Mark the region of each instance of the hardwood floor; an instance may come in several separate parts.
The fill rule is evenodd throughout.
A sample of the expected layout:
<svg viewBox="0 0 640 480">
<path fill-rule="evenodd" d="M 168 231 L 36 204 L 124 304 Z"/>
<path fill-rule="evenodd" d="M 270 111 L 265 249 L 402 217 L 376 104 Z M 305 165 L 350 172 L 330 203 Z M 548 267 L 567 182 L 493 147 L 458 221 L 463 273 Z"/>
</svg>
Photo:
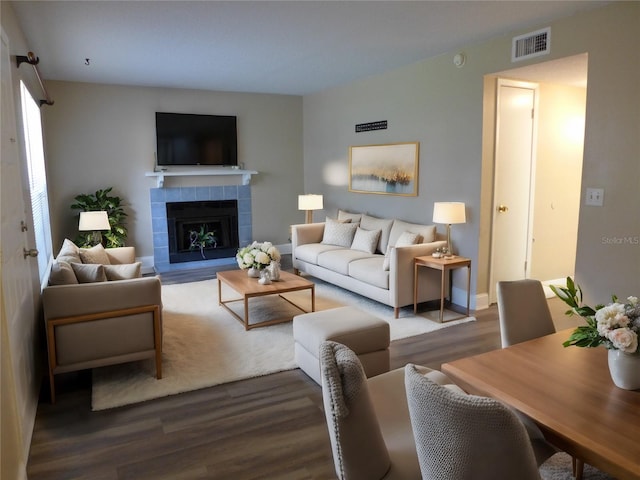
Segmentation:
<svg viewBox="0 0 640 480">
<path fill-rule="evenodd" d="M 28 464 L 29 480 L 60 479 L 122 480 L 167 479 L 329 479 L 336 478 L 322 406 L 321 388 L 297 369 L 104 411 L 90 412 L 91 388 L 90 371 L 57 376 L 58 403 L 51 405 L 46 397 L 39 404 Z M 437 368 L 444 362 L 499 348 L 500 342 L 496 306 L 476 312 L 477 321 L 450 327 L 424 335 L 393 342 L 391 346 L 392 368 L 400 367 L 410 362 Z M 200 272 L 168 276 L 162 282 L 199 280 Z M 562 319 L 562 306 L 556 298 L 550 301 L 554 318 Z"/>
</svg>

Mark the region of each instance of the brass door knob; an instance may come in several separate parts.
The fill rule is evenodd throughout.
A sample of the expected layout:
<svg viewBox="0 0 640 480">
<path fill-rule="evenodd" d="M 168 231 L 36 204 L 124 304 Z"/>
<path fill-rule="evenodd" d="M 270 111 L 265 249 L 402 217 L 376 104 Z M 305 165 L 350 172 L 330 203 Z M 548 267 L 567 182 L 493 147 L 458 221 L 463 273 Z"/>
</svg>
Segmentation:
<svg viewBox="0 0 640 480">
<path fill-rule="evenodd" d="M 500 213 L 505 213 L 508 209 L 508 207 L 504 205 L 500 205 L 497 207 L 497 211 Z"/>
<path fill-rule="evenodd" d="M 37 249 L 29 249 L 23 248 L 23 256 L 26 260 L 27 257 L 37 257 L 38 253 L 39 253 Z"/>
</svg>

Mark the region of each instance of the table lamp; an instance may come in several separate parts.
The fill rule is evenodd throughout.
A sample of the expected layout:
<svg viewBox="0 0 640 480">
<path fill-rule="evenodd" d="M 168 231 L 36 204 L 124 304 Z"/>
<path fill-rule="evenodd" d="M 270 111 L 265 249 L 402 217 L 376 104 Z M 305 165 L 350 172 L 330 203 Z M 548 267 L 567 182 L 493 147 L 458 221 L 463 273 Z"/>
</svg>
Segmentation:
<svg viewBox="0 0 640 480">
<path fill-rule="evenodd" d="M 97 245 L 98 243 L 102 243 L 102 236 L 101 231 L 110 231 L 111 229 L 109 222 L 108 216 L 106 211 L 91 211 L 87 212 L 80 212 L 80 216 L 78 230 L 81 231 L 88 231 L 92 232 L 92 245 Z"/>
<path fill-rule="evenodd" d="M 306 210 L 306 223 L 313 223 L 313 210 L 319 210 L 323 209 L 323 195 L 311 194 L 307 194 L 303 195 L 298 195 L 298 210 Z"/>
<path fill-rule="evenodd" d="M 449 255 L 453 255 L 450 232 L 451 228 L 451 224 L 458 224 L 466 222 L 465 205 L 463 202 L 434 202 L 433 219 L 433 223 L 447 224 L 447 248 Z"/>
</svg>

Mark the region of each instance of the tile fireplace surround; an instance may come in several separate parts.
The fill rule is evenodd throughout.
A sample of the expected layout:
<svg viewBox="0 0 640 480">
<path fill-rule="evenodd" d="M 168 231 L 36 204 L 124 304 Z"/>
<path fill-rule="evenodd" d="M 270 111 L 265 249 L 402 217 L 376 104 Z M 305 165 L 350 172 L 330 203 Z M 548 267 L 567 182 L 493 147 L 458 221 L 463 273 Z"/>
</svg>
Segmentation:
<svg viewBox="0 0 640 480">
<path fill-rule="evenodd" d="M 166 202 L 184 202 L 218 200 L 237 200 L 238 206 L 238 234 L 240 246 L 248 244 L 252 241 L 251 185 L 228 185 L 220 186 L 181 187 L 171 188 L 156 188 L 150 189 L 150 197 L 153 235 L 154 267 L 156 272 L 164 272 L 205 267 L 209 266 L 226 265 L 235 263 L 235 257 L 206 260 L 183 263 L 169 263 L 168 232 Z"/>
</svg>

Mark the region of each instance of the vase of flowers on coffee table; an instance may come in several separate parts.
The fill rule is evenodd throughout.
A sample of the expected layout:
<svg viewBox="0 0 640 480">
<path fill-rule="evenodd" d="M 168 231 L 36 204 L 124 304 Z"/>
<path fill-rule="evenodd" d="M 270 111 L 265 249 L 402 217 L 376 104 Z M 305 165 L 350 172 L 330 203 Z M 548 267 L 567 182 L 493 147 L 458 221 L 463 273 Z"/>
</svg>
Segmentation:
<svg viewBox="0 0 640 480">
<path fill-rule="evenodd" d="M 247 270 L 247 276 L 254 278 L 259 278 L 261 271 L 270 267 L 275 262 L 279 262 L 281 257 L 280 253 L 276 247 L 270 242 L 259 242 L 255 241 L 245 247 L 239 249 L 236 255 L 236 259 L 239 267 L 244 270 Z M 272 281 L 276 279 L 274 277 L 270 271 Z"/>
</svg>

